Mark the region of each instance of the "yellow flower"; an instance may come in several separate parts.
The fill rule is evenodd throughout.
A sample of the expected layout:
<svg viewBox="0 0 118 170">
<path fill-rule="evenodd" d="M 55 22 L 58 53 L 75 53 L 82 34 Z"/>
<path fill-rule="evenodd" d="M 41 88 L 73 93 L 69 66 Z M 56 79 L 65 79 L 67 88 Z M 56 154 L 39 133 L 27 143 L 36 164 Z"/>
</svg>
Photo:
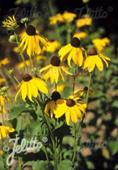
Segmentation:
<svg viewBox="0 0 118 170">
<path fill-rule="evenodd" d="M 72 123 L 77 123 L 77 121 L 82 119 L 84 114 L 86 110 L 86 104 L 84 103 L 77 102 L 77 100 L 73 98 L 63 99 L 63 100 L 58 99 L 56 103 L 57 105 L 56 109 L 54 111 L 55 117 L 58 118 L 63 117 L 61 116 L 65 115 L 65 117 L 67 125 L 70 125 Z"/>
<path fill-rule="evenodd" d="M 75 37 L 79 39 L 83 39 L 87 37 L 88 34 L 85 32 L 78 32 L 76 33 L 75 33 L 73 37 Z"/>
<path fill-rule="evenodd" d="M 96 49 L 92 48 L 90 49 L 89 49 L 87 58 L 85 60 L 83 68 L 89 71 L 90 72 L 92 72 L 95 68 L 96 67 L 97 67 L 99 71 L 103 71 L 104 67 L 105 64 L 108 68 L 108 63 L 110 60 L 110 58 L 106 56 L 105 56 L 102 54 L 97 52 Z"/>
<path fill-rule="evenodd" d="M 74 63 L 75 64 L 79 66 L 82 66 L 83 62 L 83 56 L 84 50 L 81 46 L 80 44 L 80 40 L 78 38 L 74 37 L 73 37 L 71 41 L 72 42 L 64 46 L 60 49 L 58 54 L 59 54 L 61 61 L 65 61 L 67 58 L 68 65 L 71 66 L 71 59 Z"/>
<path fill-rule="evenodd" d="M 3 139 L 8 137 L 9 133 L 11 133 L 15 131 L 15 129 L 8 126 L 6 126 L 0 125 L 0 139 Z"/>
<path fill-rule="evenodd" d="M 46 51 L 50 53 L 54 53 L 55 52 L 59 49 L 61 45 L 58 41 L 54 40 L 55 41 L 48 41 L 47 46 L 48 47 L 44 47 L 44 51 Z"/>
<path fill-rule="evenodd" d="M 48 94 L 48 91 L 46 83 L 41 79 L 37 77 L 32 77 L 31 75 L 27 74 L 23 77 L 23 79 L 20 85 L 19 90 L 16 95 L 15 97 L 15 101 L 19 95 L 21 95 L 23 102 L 24 100 L 25 102 L 27 97 L 30 101 L 34 101 L 32 100 L 33 96 L 35 98 L 38 96 L 39 92 L 39 91 L 45 94 Z"/>
<path fill-rule="evenodd" d="M 25 51 L 26 51 L 26 54 L 31 57 L 32 56 L 38 55 L 42 52 L 42 48 L 45 46 L 47 46 L 47 40 L 43 37 L 40 35 L 36 33 L 36 29 L 31 25 L 29 25 L 26 30 L 27 31 L 22 32 L 20 35 L 20 41 L 21 41 L 17 49 L 17 52 L 22 53 Z"/>
<path fill-rule="evenodd" d="M 97 50 L 99 51 L 103 51 L 106 46 L 110 44 L 110 40 L 107 38 L 97 38 L 92 41 L 92 42 Z"/>
<path fill-rule="evenodd" d="M 92 18 L 88 16 L 84 16 L 84 17 L 77 20 L 76 23 L 77 28 L 82 28 L 80 27 L 88 26 L 92 25 Z"/>
<path fill-rule="evenodd" d="M 0 156 L 4 154 L 4 152 L 1 148 L 0 151 Z"/>
<path fill-rule="evenodd" d="M 9 16 L 2 22 L 3 26 L 4 27 L 9 30 L 14 30 L 18 27 L 16 19 L 14 15 L 13 16 Z"/>
<path fill-rule="evenodd" d="M 6 96 L 0 95 L 0 106 L 4 106 L 8 100 Z"/>
<path fill-rule="evenodd" d="M 46 103 L 44 111 L 47 115 L 53 117 L 54 113 L 54 109 L 55 110 L 57 106 L 56 101 L 61 98 L 61 97 L 58 91 L 54 91 L 51 96 L 51 100 Z"/>
<path fill-rule="evenodd" d="M 36 55 L 36 60 L 38 61 L 42 60 L 46 60 L 47 58 L 47 57 L 42 55 L 38 55 L 37 57 Z"/>
<path fill-rule="evenodd" d="M 49 17 L 50 25 L 56 25 L 58 23 L 63 23 L 68 22 L 66 23 L 71 22 L 76 18 L 77 15 L 74 13 L 65 11 L 63 14 L 61 14 L 59 13 L 53 16 Z"/>
<path fill-rule="evenodd" d="M 60 59 L 56 56 L 55 56 L 51 58 L 50 64 L 41 69 L 40 72 L 42 75 L 42 76 L 46 81 L 49 80 L 52 82 L 50 83 L 56 83 L 60 80 L 63 80 L 64 82 L 64 73 L 70 74 L 68 71 L 68 70 L 65 66 L 60 63 Z"/>
<path fill-rule="evenodd" d="M 3 58 L 5 59 L 0 60 L 0 67 L 3 66 L 8 65 L 10 62 L 8 58 Z"/>
<path fill-rule="evenodd" d="M 63 92 L 65 88 L 65 84 L 58 84 L 56 88 L 58 92 Z"/>
<path fill-rule="evenodd" d="M 77 15 L 74 13 L 65 11 L 62 15 L 63 19 L 64 17 L 64 22 L 71 22 L 75 19 Z"/>
<path fill-rule="evenodd" d="M 2 86 L 6 81 L 6 79 L 1 77 L 0 78 L 0 86 Z"/>
<path fill-rule="evenodd" d="M 18 69 L 22 69 L 26 67 L 27 65 L 27 67 L 31 65 L 31 64 L 30 60 L 25 60 L 25 61 L 18 63 L 17 66 Z"/>
<path fill-rule="evenodd" d="M 6 96 L 2 95 L 0 95 L 0 114 L 4 114 L 6 112 L 5 109 L 5 105 L 8 101 L 8 98 Z"/>
<path fill-rule="evenodd" d="M 63 23 L 64 22 L 64 18 L 63 18 L 62 14 L 59 13 L 53 16 L 49 17 L 49 21 L 50 25 L 56 25 L 58 23 Z"/>
</svg>

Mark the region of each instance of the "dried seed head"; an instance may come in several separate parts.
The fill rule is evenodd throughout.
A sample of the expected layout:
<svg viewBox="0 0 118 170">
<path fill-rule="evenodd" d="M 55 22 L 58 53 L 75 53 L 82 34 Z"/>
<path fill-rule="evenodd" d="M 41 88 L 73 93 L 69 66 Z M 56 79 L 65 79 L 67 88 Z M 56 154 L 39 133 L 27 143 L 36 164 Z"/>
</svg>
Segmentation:
<svg viewBox="0 0 118 170">
<path fill-rule="evenodd" d="M 67 106 L 71 107 L 75 105 L 75 101 L 72 99 L 67 99 L 66 104 Z"/>
<path fill-rule="evenodd" d="M 71 45 L 76 48 L 80 47 L 80 40 L 78 38 L 74 37 L 71 39 Z"/>
<path fill-rule="evenodd" d="M 57 56 L 53 56 L 51 59 L 51 62 L 50 63 L 54 66 L 60 66 L 60 60 Z"/>
<path fill-rule="evenodd" d="M 30 25 L 29 25 L 26 30 L 26 33 L 31 36 L 34 35 L 36 35 L 36 30 L 34 26 Z"/>
<path fill-rule="evenodd" d="M 97 55 L 97 52 L 95 48 L 91 48 L 89 49 L 87 54 L 90 55 Z"/>
</svg>

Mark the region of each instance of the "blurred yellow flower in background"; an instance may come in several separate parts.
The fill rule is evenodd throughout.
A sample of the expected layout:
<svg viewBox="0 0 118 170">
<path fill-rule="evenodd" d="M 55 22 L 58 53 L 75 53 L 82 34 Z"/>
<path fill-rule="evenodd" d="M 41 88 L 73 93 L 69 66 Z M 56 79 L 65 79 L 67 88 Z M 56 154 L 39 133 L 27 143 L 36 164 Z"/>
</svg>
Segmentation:
<svg viewBox="0 0 118 170">
<path fill-rule="evenodd" d="M 43 37 L 37 33 L 36 34 L 36 30 L 34 26 L 30 25 L 26 28 L 26 31 L 23 31 L 20 35 L 20 44 L 18 46 L 17 51 L 18 53 L 22 53 L 26 51 L 26 54 L 31 57 L 32 56 L 38 55 L 42 52 L 42 48 L 45 46 L 47 46 L 47 39 Z"/>
<path fill-rule="evenodd" d="M 5 84 L 6 80 L 5 78 L 0 77 L 0 86 L 4 85 Z"/>
<path fill-rule="evenodd" d="M 46 83 L 41 79 L 37 77 L 32 77 L 31 75 L 27 74 L 25 75 L 24 75 L 23 79 L 20 85 L 18 86 L 20 86 L 18 91 L 15 97 L 15 101 L 19 95 L 21 96 L 23 101 L 26 101 L 26 97 L 27 98 L 31 101 L 33 101 L 32 97 L 33 99 L 33 97 L 36 98 L 38 96 L 39 92 L 46 94 L 48 94 L 48 89 Z"/>
<path fill-rule="evenodd" d="M 106 46 L 110 44 L 110 40 L 106 37 L 104 38 L 97 38 L 92 40 L 92 42 L 97 50 L 99 51 L 103 51 Z"/>
<path fill-rule="evenodd" d="M 85 32 L 78 32 L 76 33 L 75 33 L 73 37 L 75 37 L 79 39 L 83 39 L 87 37 L 88 34 Z"/>
<path fill-rule="evenodd" d="M 71 41 L 72 42 L 64 46 L 60 49 L 58 55 L 59 53 L 60 59 L 61 61 L 65 61 L 67 58 L 68 65 L 71 66 L 71 61 L 72 59 L 73 63 L 79 66 L 82 66 L 83 62 L 83 56 L 84 50 L 81 46 L 80 40 L 78 38 L 74 37 L 73 37 Z"/>
<path fill-rule="evenodd" d="M 42 75 L 42 79 L 43 77 L 46 81 L 49 80 L 50 80 L 51 83 L 57 83 L 60 79 L 64 81 L 65 80 L 65 76 L 64 78 L 65 73 L 68 74 L 70 74 L 68 71 L 67 67 L 62 64 L 61 64 L 60 60 L 57 56 L 53 56 L 51 59 L 50 64 L 41 69 L 40 72 Z"/>
<path fill-rule="evenodd" d="M 90 16 L 86 15 L 81 18 L 76 20 L 76 24 L 77 28 L 82 28 L 80 27 L 88 26 L 92 25 L 92 18 Z"/>
<path fill-rule="evenodd" d="M 77 15 L 76 14 L 71 12 L 65 11 L 62 15 L 63 19 L 64 17 L 64 22 L 68 22 L 66 23 L 71 22 L 76 18 Z"/>
<path fill-rule="evenodd" d="M 50 26 L 51 25 L 55 25 L 59 23 L 66 23 L 71 22 L 75 19 L 77 15 L 76 14 L 71 12 L 65 11 L 65 12 L 61 14 L 62 13 L 59 13 L 53 16 L 49 17 Z"/>
<path fill-rule="evenodd" d="M 87 58 L 85 60 L 83 68 L 86 70 L 89 70 L 87 71 L 91 72 L 97 67 L 99 71 L 103 71 L 104 67 L 105 64 L 108 68 L 108 63 L 110 60 L 110 58 L 106 56 L 101 53 L 98 53 L 95 48 L 90 48 L 92 49 L 89 49 Z"/>
<path fill-rule="evenodd" d="M 41 55 L 36 56 L 35 58 L 37 61 L 46 60 L 47 58 L 48 57 Z"/>
<path fill-rule="evenodd" d="M 18 27 L 16 19 L 14 15 L 12 16 L 8 16 L 2 23 L 4 28 L 5 28 L 9 30 L 14 30 Z"/>
<path fill-rule="evenodd" d="M 22 69 L 26 67 L 27 65 L 27 67 L 31 65 L 31 64 L 30 60 L 25 60 L 25 61 L 18 63 L 17 66 L 18 69 Z"/>
<path fill-rule="evenodd" d="M 7 96 L 1 95 L 0 96 L 0 114 L 2 114 L 6 113 L 5 106 L 5 105 L 9 100 Z"/>
<path fill-rule="evenodd" d="M 58 41 L 54 40 L 50 41 L 48 41 L 47 46 L 48 47 L 44 47 L 43 51 L 48 51 L 46 52 L 52 53 L 56 52 L 60 47 L 61 45 Z"/>
<path fill-rule="evenodd" d="M 63 90 L 64 90 L 66 85 L 65 84 L 65 83 L 61 84 L 58 84 L 56 88 L 58 92 L 63 92 Z"/>
<path fill-rule="evenodd" d="M 0 125 L 0 140 L 8 137 L 9 133 L 11 133 L 15 131 L 15 129 L 11 127 L 2 125 Z"/>
<path fill-rule="evenodd" d="M 65 115 L 65 119 L 68 126 L 69 125 L 72 123 L 77 123 L 78 120 L 82 120 L 84 114 L 86 110 L 86 104 L 84 103 L 77 102 L 75 98 L 74 100 L 74 97 L 72 97 L 70 98 L 61 100 L 59 98 L 56 103 L 57 105 L 56 109 L 54 111 L 55 117 L 58 118 L 63 117 L 61 116 Z"/>
<path fill-rule="evenodd" d="M 4 154 L 4 152 L 1 148 L 0 151 L 0 156 Z"/>
<path fill-rule="evenodd" d="M 53 16 L 49 17 L 49 21 L 50 25 L 55 25 L 59 23 L 63 23 L 64 21 L 64 17 L 63 19 L 62 14 L 59 13 Z"/>
<path fill-rule="evenodd" d="M 10 62 L 11 61 L 7 58 L 3 58 L 5 59 L 0 60 L 0 67 L 3 66 L 5 66 L 9 64 Z"/>
</svg>

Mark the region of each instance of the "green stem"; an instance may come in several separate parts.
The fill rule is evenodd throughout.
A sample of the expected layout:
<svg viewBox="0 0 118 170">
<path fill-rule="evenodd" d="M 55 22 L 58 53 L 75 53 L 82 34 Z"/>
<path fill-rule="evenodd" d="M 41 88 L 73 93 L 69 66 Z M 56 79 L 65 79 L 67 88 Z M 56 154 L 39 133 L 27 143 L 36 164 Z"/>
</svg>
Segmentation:
<svg viewBox="0 0 118 170">
<path fill-rule="evenodd" d="M 24 61 L 25 66 L 24 71 L 28 72 L 27 64 L 26 64 L 25 60 L 24 55 L 20 53 L 21 59 L 23 63 Z M 16 33 L 14 32 L 15 37 L 17 45 L 19 45 L 19 41 Z"/>
<path fill-rule="evenodd" d="M 80 138 L 81 132 L 81 122 L 80 124 L 76 123 L 78 124 L 74 124 L 74 128 L 73 126 L 74 130 L 74 140 L 73 153 L 72 162 L 74 167 L 75 163 L 76 155 L 78 151 L 77 150 L 78 143 Z M 78 128 L 78 126 L 79 126 L 79 127 Z"/>
<path fill-rule="evenodd" d="M 71 39 L 71 30 L 70 23 L 68 23 L 66 24 L 67 30 L 67 44 L 70 43 Z"/>
<path fill-rule="evenodd" d="M 53 151 L 54 153 L 54 158 L 53 156 L 54 162 L 54 170 L 57 170 L 58 157 L 56 152 L 57 150 L 56 151 L 57 147 L 57 144 L 55 140 L 54 136 L 51 129 L 50 123 L 49 123 L 45 114 L 44 112 L 43 117 L 49 131 L 52 144 Z M 40 107 L 42 111 L 43 113 L 44 111 L 43 105 L 42 102 L 41 104 L 39 100 L 38 102 Z M 47 153 L 46 152 L 46 154 L 47 154 Z"/>
<path fill-rule="evenodd" d="M 92 74 L 90 72 L 89 75 L 89 80 L 87 93 L 86 98 L 86 104 L 88 104 L 89 97 L 90 87 L 92 78 Z"/>
</svg>

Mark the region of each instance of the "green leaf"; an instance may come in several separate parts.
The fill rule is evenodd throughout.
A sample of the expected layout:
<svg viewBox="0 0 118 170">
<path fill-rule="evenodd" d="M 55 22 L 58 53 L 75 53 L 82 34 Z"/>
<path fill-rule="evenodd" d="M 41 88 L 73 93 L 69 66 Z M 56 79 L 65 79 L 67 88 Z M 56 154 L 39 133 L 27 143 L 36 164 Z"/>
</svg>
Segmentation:
<svg viewBox="0 0 118 170">
<path fill-rule="evenodd" d="M 118 101 L 116 100 L 112 103 L 112 107 L 118 108 Z"/>
<path fill-rule="evenodd" d="M 0 157 L 0 170 L 5 170 L 5 167 L 4 162 L 2 157 Z"/>
<path fill-rule="evenodd" d="M 19 104 L 15 106 L 11 109 L 11 110 L 9 114 L 10 114 L 10 119 L 14 119 L 18 117 L 21 113 L 26 112 L 32 112 L 33 110 L 31 107 L 27 106 L 26 106 L 23 104 Z"/>
<path fill-rule="evenodd" d="M 111 141 L 110 141 L 108 145 L 109 145 L 110 148 L 113 155 L 117 153 L 118 153 L 118 139 L 115 140 Z"/>
<path fill-rule="evenodd" d="M 86 162 L 88 169 L 92 169 L 90 170 L 95 169 L 94 163 L 90 161 L 88 161 Z"/>
<path fill-rule="evenodd" d="M 64 160 L 60 162 L 58 166 L 58 170 L 74 170 L 72 166 L 72 162 L 69 160 Z"/>
<path fill-rule="evenodd" d="M 50 169 L 51 170 L 52 168 L 50 164 L 49 165 L 48 161 L 38 161 L 34 162 L 32 166 L 33 166 L 33 170 L 49 170 Z"/>
</svg>

